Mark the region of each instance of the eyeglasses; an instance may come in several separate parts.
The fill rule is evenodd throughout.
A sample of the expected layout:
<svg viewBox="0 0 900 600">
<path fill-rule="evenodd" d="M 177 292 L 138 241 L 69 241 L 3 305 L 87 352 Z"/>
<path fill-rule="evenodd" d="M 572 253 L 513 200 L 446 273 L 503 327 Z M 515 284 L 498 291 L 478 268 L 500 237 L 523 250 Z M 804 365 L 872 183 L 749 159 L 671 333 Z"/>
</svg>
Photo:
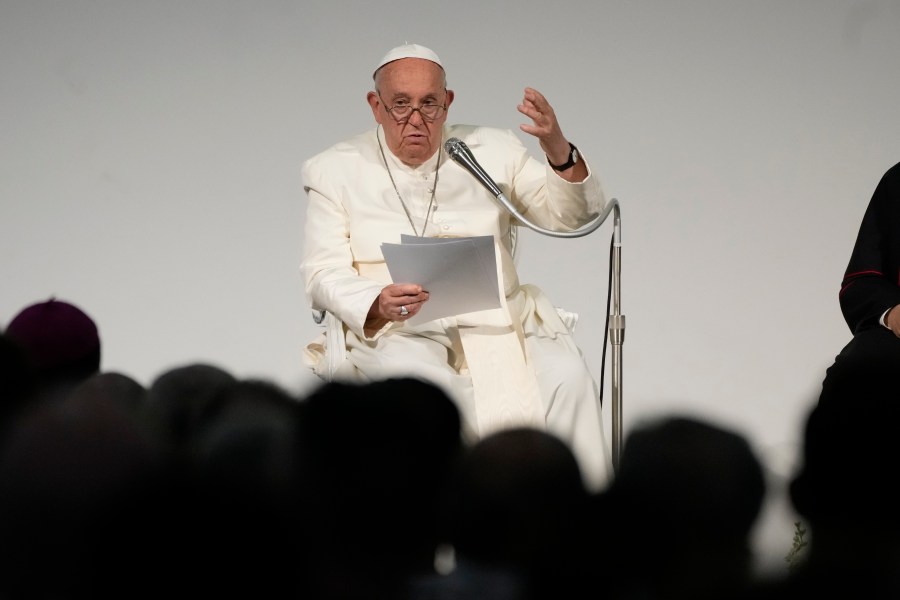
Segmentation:
<svg viewBox="0 0 900 600">
<path fill-rule="evenodd" d="M 431 122 L 437 119 L 442 113 L 446 109 L 446 105 L 440 104 L 433 101 L 428 101 L 417 107 L 402 100 L 388 108 L 385 102 L 378 91 L 378 96 L 386 110 L 394 119 L 396 122 L 401 123 L 408 121 L 411 117 L 414 111 L 418 111 L 421 117 L 424 121 Z"/>
</svg>

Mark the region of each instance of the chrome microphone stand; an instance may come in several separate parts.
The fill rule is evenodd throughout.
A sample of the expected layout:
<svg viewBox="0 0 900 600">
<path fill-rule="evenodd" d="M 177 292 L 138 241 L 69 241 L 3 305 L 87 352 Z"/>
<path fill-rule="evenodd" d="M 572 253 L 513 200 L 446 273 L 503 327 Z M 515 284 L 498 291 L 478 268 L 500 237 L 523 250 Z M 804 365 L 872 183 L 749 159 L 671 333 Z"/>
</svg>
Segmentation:
<svg viewBox="0 0 900 600">
<path fill-rule="evenodd" d="M 471 173 L 507 210 L 523 224 L 536 232 L 553 237 L 568 238 L 582 237 L 596 230 L 606 219 L 610 213 L 614 212 L 614 227 L 610 271 L 611 284 L 610 291 L 612 296 L 610 314 L 607 315 L 609 336 L 613 347 L 612 370 L 612 391 L 613 397 L 611 430 L 612 438 L 612 459 L 614 471 L 618 471 L 620 457 L 623 443 L 622 434 L 622 406 L 621 383 L 622 376 L 621 347 L 624 340 L 625 317 L 620 313 L 621 245 L 621 223 L 619 203 L 615 197 L 609 200 L 601 213 L 591 221 L 577 230 L 565 232 L 554 231 L 533 224 L 519 212 L 492 178 L 488 175 L 477 161 L 466 144 L 457 138 L 449 138 L 444 145 L 449 157 Z"/>
<path fill-rule="evenodd" d="M 615 198 L 611 198 L 602 212 L 590 222 L 577 230 L 568 232 L 559 232 L 543 228 L 533 224 L 523 216 L 519 212 L 504 194 L 501 192 L 496 194 L 497 198 L 512 215 L 529 228 L 542 234 L 555 237 L 568 238 L 582 237 L 594 231 L 603 224 L 611 212 L 613 213 L 613 237 L 610 269 L 611 287 L 611 305 L 608 317 L 608 333 L 612 346 L 611 384 L 612 396 L 612 404 L 611 411 L 612 459 L 614 471 L 618 471 L 623 442 L 622 409 L 622 347 L 624 340 L 625 318 L 620 309 L 621 295 L 621 219 L 619 201 Z"/>
<path fill-rule="evenodd" d="M 608 326 L 609 336 L 612 346 L 612 385 L 612 422 L 611 426 L 612 442 L 612 455 L 614 470 L 618 471 L 623 441 L 622 420 L 622 345 L 624 341 L 625 316 L 621 314 L 620 304 L 621 288 L 621 220 L 619 207 L 616 198 L 610 201 L 615 202 L 613 226 L 613 236 L 611 266 L 611 281 L 612 299 Z"/>
</svg>

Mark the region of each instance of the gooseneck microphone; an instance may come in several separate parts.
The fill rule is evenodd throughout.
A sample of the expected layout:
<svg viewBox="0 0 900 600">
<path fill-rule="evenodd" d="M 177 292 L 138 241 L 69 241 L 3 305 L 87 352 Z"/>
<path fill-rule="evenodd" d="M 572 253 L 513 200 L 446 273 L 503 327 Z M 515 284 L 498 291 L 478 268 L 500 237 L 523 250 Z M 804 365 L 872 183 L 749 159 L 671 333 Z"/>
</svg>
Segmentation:
<svg viewBox="0 0 900 600">
<path fill-rule="evenodd" d="M 533 230 L 548 236 L 564 238 L 571 238 L 584 236 L 597 229 L 605 220 L 611 211 L 618 211 L 618 201 L 613 198 L 607 204 L 603 212 L 589 223 L 574 231 L 557 231 L 546 229 L 532 223 L 520 213 L 505 195 L 496 183 L 485 171 L 477 161 L 471 151 L 465 143 L 456 137 L 451 137 L 444 144 L 444 148 L 450 158 L 465 169 L 472 175 L 503 204 L 506 209 L 523 224 Z"/>
<path fill-rule="evenodd" d="M 619 306 L 620 286 L 621 223 L 619 203 L 616 198 L 609 199 L 600 213 L 591 221 L 576 230 L 563 232 L 546 229 L 532 223 L 522 215 L 503 193 L 501 189 L 479 164 L 465 143 L 454 137 L 445 142 L 444 149 L 452 160 L 462 166 L 472 175 L 502 203 L 508 212 L 522 224 L 539 233 L 553 237 L 572 238 L 584 236 L 596 230 L 612 212 L 613 216 L 613 227 L 612 254 L 609 274 L 611 282 L 610 296 L 614 302 L 612 313 L 608 315 L 608 327 L 613 346 L 612 375 L 613 404 L 612 409 L 612 447 L 614 471 L 618 470 L 621 451 L 623 444 L 621 410 L 621 346 L 623 341 L 625 320 L 621 314 Z M 604 381 L 601 377 L 600 384 L 602 389 Z"/>
<path fill-rule="evenodd" d="M 450 157 L 452 159 L 467 170 L 487 189 L 496 197 L 502 196 L 503 194 L 499 187 L 480 165 L 466 144 L 457 138 L 453 137 L 448 139 L 444 145 L 445 150 Z"/>
</svg>

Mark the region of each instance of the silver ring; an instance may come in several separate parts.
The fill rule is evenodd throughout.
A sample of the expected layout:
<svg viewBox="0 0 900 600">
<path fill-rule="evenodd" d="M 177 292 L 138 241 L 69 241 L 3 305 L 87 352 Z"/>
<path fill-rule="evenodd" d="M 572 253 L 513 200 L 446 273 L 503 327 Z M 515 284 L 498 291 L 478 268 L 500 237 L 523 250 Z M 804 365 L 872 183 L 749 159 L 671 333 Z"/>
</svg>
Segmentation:
<svg viewBox="0 0 900 600">
<path fill-rule="evenodd" d="M 406 306 L 401 306 L 400 309 L 400 316 L 405 316 L 409 314 L 409 312 Z"/>
</svg>

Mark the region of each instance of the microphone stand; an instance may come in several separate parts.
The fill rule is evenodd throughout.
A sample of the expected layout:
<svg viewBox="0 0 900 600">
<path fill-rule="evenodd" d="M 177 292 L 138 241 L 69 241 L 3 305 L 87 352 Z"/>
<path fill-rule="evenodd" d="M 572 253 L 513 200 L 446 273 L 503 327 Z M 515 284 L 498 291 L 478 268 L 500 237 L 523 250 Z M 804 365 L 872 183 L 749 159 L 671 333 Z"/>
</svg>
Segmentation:
<svg viewBox="0 0 900 600">
<path fill-rule="evenodd" d="M 614 472 L 618 472 L 623 442 L 622 417 L 622 347 L 624 340 L 625 316 L 621 314 L 620 304 L 621 288 L 621 220 L 618 202 L 614 197 L 611 202 L 615 204 L 614 209 L 611 273 L 612 306 L 609 313 L 608 331 L 612 346 L 612 408 L 612 421 L 611 425 L 612 445 L 612 456 Z"/>
<path fill-rule="evenodd" d="M 555 237 L 568 238 L 582 237 L 594 231 L 613 213 L 613 237 L 610 271 L 612 301 L 608 318 L 608 333 L 612 346 L 612 404 L 611 411 L 612 459 L 614 471 L 618 471 L 623 442 L 622 413 L 622 347 L 624 340 L 625 318 L 620 309 L 621 289 L 621 219 L 619 201 L 615 198 L 611 198 L 602 212 L 590 222 L 577 230 L 569 232 L 559 232 L 540 227 L 527 220 L 515 207 L 503 193 L 498 191 L 496 197 L 512 215 L 529 228 L 542 234 Z"/>
<path fill-rule="evenodd" d="M 620 312 L 621 248 L 621 223 L 619 203 L 615 198 L 610 199 L 602 212 L 591 221 L 577 230 L 566 232 L 556 231 L 544 228 L 532 223 L 519 212 L 499 187 L 477 162 L 466 144 L 457 138 L 450 138 L 444 143 L 449 157 L 471 173 L 507 210 L 523 224 L 536 232 L 553 237 L 568 238 L 582 237 L 596 230 L 606 219 L 610 212 L 614 213 L 614 226 L 610 270 L 611 314 L 607 314 L 607 326 L 613 347 L 612 370 L 612 390 L 613 396 L 611 432 L 612 436 L 612 459 L 614 472 L 618 470 L 623 441 L 622 436 L 622 413 L 621 381 L 622 377 L 621 348 L 624 338 L 625 317 Z M 601 386 L 601 409 L 602 407 L 602 384 Z"/>
</svg>

